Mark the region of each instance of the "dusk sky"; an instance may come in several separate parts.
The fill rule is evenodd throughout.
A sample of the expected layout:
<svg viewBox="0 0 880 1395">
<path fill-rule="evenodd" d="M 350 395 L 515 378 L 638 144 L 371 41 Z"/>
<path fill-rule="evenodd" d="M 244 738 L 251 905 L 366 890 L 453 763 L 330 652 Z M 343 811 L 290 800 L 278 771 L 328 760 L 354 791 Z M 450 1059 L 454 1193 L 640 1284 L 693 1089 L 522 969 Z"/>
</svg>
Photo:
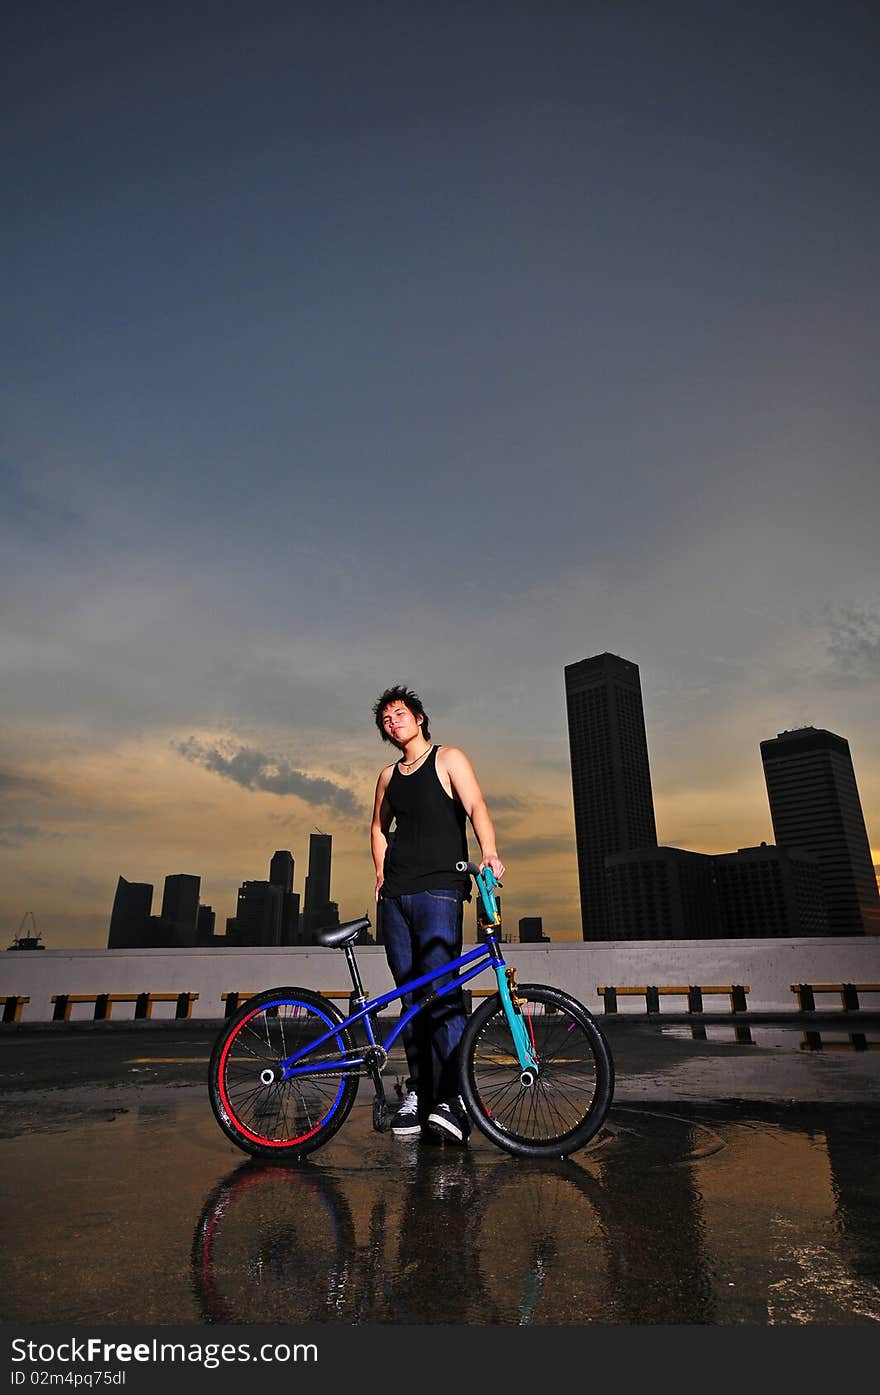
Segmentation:
<svg viewBox="0 0 880 1395">
<path fill-rule="evenodd" d="M 499 833 L 506 933 L 522 915 L 541 915 L 551 939 L 580 939 L 563 666 L 607 649 L 640 665 L 659 842 L 714 853 L 773 840 L 758 743 L 794 726 L 826 727 L 849 739 L 875 862 L 880 862 L 880 570 L 877 547 L 880 420 L 880 11 L 868 0 L 789 3 L 313 2 L 52 3 L 26 0 L 7 9 L 3 67 L 3 370 L 0 475 L 2 730 L 0 734 L 0 910 L 7 946 L 30 911 L 48 948 L 105 945 L 117 876 L 154 883 L 157 914 L 166 873 L 196 872 L 222 931 L 242 879 L 265 879 L 273 850 L 290 848 L 302 891 L 310 830 L 333 833 L 333 895 L 345 920 L 372 908 L 368 821 L 377 771 L 393 754 L 373 726 L 372 702 L 398 681 L 420 692 L 436 739 L 470 754 Z"/>
</svg>

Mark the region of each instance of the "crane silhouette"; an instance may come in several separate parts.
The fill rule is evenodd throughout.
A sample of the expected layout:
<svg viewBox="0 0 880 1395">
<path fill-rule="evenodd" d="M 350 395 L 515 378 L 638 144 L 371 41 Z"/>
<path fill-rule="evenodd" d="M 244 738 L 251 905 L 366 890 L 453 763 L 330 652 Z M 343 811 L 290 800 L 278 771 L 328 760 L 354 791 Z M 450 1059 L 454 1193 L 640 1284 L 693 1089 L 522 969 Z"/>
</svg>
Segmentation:
<svg viewBox="0 0 880 1395">
<path fill-rule="evenodd" d="M 32 911 L 26 911 L 20 924 L 18 934 L 8 949 L 41 950 L 46 948 L 41 942 L 41 936 L 37 929 L 35 918 Z M 24 933 L 26 924 L 30 920 L 33 933 L 29 935 Z"/>
</svg>

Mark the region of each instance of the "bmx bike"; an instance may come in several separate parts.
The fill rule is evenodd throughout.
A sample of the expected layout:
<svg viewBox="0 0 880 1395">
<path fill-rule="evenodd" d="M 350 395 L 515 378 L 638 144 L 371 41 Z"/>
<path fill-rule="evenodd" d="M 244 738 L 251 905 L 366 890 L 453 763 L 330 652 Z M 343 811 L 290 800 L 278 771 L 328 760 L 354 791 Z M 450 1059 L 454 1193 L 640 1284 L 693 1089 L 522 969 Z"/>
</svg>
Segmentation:
<svg viewBox="0 0 880 1395">
<path fill-rule="evenodd" d="M 469 1016 L 459 1047 L 460 1092 L 471 1121 L 488 1139 L 514 1156 L 560 1159 L 585 1146 L 601 1127 L 612 1101 L 615 1069 L 607 1043 L 588 1009 L 564 990 L 543 984 L 516 984 L 514 969 L 505 963 L 500 942 L 501 919 L 492 870 L 461 861 L 455 870 L 472 874 L 479 890 L 478 915 L 486 940 L 438 969 L 372 999 L 365 993 L 353 948 L 358 935 L 371 924 L 367 916 L 319 932 L 318 943 L 344 952 L 353 985 L 353 1011 L 347 1016 L 322 994 L 299 987 L 273 988 L 248 999 L 228 1022 L 214 1044 L 209 1069 L 209 1099 L 218 1124 L 230 1140 L 249 1155 L 277 1161 L 304 1157 L 328 1141 L 348 1118 L 363 1076 L 373 1082 L 372 1125 L 380 1133 L 388 1127 L 392 1111 L 385 1093 L 383 1074 L 391 1049 L 411 1020 L 435 999 L 456 991 L 486 969 L 496 974 L 497 991 Z M 417 995 L 382 1038 L 377 1014 L 405 994 Z"/>
</svg>

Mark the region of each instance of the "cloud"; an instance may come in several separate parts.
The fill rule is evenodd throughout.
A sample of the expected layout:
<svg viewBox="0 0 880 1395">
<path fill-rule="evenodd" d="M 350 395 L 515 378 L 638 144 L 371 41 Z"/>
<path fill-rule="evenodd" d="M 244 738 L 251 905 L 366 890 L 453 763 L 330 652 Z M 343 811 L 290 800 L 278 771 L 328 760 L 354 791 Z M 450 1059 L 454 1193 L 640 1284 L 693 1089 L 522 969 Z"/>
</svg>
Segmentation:
<svg viewBox="0 0 880 1395">
<path fill-rule="evenodd" d="M 493 812 L 514 813 L 522 813 L 529 812 L 533 806 L 528 801 L 514 794 L 501 794 L 494 793 L 485 795 L 488 808 Z"/>
<path fill-rule="evenodd" d="M 27 777 L 23 777 L 8 771 L 0 770 L 0 792 L 6 793 L 29 792 L 35 791 L 40 787 L 40 783 Z"/>
<path fill-rule="evenodd" d="M 0 827 L 0 848 L 18 848 L 24 843 L 43 838 L 50 838 L 60 836 L 48 832 L 35 825 L 20 823 L 15 823 Z"/>
<path fill-rule="evenodd" d="M 843 608 L 838 611 L 828 643 L 828 652 L 837 675 L 843 679 L 860 679 L 880 677 L 880 611 L 857 608 Z"/>
<path fill-rule="evenodd" d="M 226 778 L 246 789 L 266 791 L 280 796 L 295 795 L 309 804 L 329 807 L 345 817 L 360 818 L 365 817 L 365 809 L 352 791 L 327 779 L 310 776 L 293 768 L 284 760 L 244 746 L 230 756 L 191 737 L 184 741 L 171 743 L 184 758 Z"/>
<path fill-rule="evenodd" d="M 503 843 L 502 852 L 505 862 L 510 863 L 515 859 L 522 862 L 559 854 L 572 854 L 575 847 L 573 836 L 546 834 L 519 838 L 505 839 Z"/>
</svg>

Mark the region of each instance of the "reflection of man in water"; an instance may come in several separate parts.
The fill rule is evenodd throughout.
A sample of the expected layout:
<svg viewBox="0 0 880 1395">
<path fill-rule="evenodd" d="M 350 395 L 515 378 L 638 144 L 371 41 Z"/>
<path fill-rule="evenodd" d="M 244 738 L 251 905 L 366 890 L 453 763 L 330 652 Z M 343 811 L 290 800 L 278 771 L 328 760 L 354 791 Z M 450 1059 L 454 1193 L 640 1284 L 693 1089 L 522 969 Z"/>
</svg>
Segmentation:
<svg viewBox="0 0 880 1395">
<path fill-rule="evenodd" d="M 396 1274 L 388 1277 L 396 1322 L 418 1324 L 437 1321 L 439 1313 L 443 1323 L 490 1323 L 498 1319 L 488 1312 L 480 1265 L 479 1222 L 480 1209 L 479 1186 L 472 1153 L 420 1148 L 416 1151 L 414 1174 L 406 1189 L 406 1199 L 400 1224 Z"/>
</svg>

